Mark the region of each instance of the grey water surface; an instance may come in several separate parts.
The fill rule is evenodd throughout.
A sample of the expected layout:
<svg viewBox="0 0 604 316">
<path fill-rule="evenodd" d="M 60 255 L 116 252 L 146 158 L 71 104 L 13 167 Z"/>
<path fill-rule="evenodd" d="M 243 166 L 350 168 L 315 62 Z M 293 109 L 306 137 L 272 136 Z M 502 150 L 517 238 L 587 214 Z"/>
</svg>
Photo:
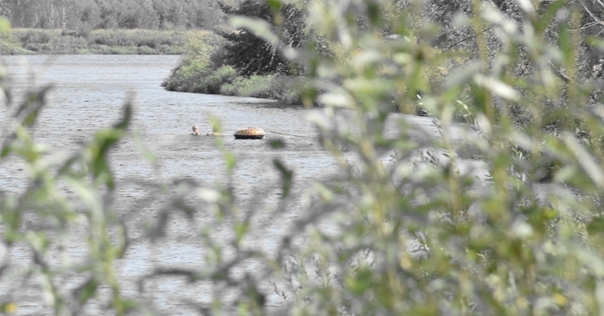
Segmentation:
<svg viewBox="0 0 604 316">
<path fill-rule="evenodd" d="M 277 247 L 278 237 L 286 232 L 288 225 L 299 216 L 293 206 L 276 217 L 272 211 L 279 202 L 278 188 L 272 185 L 279 179 L 272 162 L 277 157 L 296 173 L 296 181 L 308 183 L 338 169 L 335 160 L 316 143 L 316 132 L 305 118 L 306 112 L 299 108 L 282 108 L 272 100 L 172 92 L 165 91 L 160 85 L 177 63 L 179 56 L 62 55 L 58 56 L 14 56 L 2 57 L 12 81 L 13 106 L 0 108 L 4 132 L 9 128 L 9 116 L 28 90 L 50 84 L 53 88 L 33 132 L 34 141 L 52 147 L 52 152 L 67 155 L 90 140 L 96 131 L 110 126 L 119 120 L 124 102 L 131 99 L 134 105 L 132 132 L 138 136 L 125 139 L 111 154 L 111 162 L 118 187 L 115 208 L 123 213 L 131 241 L 124 257 L 117 262 L 122 291 L 126 296 L 148 301 L 151 308 L 168 315 L 188 315 L 195 311 L 189 303 L 208 304 L 215 289 L 204 283 L 192 284 L 179 277 L 156 278 L 146 282 L 141 288 L 138 280 L 159 268 L 203 269 L 205 250 L 199 234 L 200 227 L 213 225 L 214 240 L 228 242 L 233 237 L 226 225 L 215 224 L 213 210 L 195 205 L 196 221 L 192 222 L 176 211 L 169 219 L 166 238 L 155 244 L 143 239 L 145 224 L 157 222 L 159 212 L 166 209 L 166 201 L 152 196 L 144 186 L 133 183 L 130 179 L 168 183 L 173 179 L 187 179 L 211 187 L 213 183 L 227 183 L 223 153 L 215 145 L 215 138 L 190 136 L 191 125 L 198 125 L 203 133 L 212 131 L 210 118 L 215 117 L 221 122 L 223 147 L 237 155 L 238 165 L 233 175 L 234 190 L 240 204 L 257 210 L 255 239 L 249 242 L 267 252 Z M 18 303 L 17 315 L 38 315 L 51 313 L 39 289 L 38 281 L 15 278 L 14 283 L 0 283 L 0 298 L 10 298 Z M 0 176 L 0 189 L 9 192 L 20 192 L 27 184 L 26 171 L 18 160 L 4 159 Z M 30 251 L 23 246 L 16 245 L 10 248 L 0 247 L 0 261 L 16 266 L 28 266 L 32 260 Z M 73 225 L 74 236 L 65 246 L 73 263 L 86 255 L 85 228 Z M 236 140 L 231 136 L 235 130 L 251 126 L 260 127 L 268 132 L 265 140 Z M 71 275 L 58 279 L 66 293 L 80 286 L 86 279 Z M 141 146 L 156 154 L 157 164 L 146 161 L 141 153 Z M 267 144 L 276 137 L 286 142 L 286 148 L 276 151 Z M 267 308 L 276 308 L 284 304 L 283 300 L 268 294 Z M 102 307 L 94 302 L 84 310 L 89 314 L 99 314 Z M 254 273 L 254 262 L 249 262 L 240 273 Z M 25 218 L 24 227 L 37 225 L 35 218 Z M 62 259 L 50 256 L 50 264 L 58 265 Z M 263 201 L 251 199 L 258 194 Z M 150 203 L 139 203 L 149 197 Z"/>
</svg>

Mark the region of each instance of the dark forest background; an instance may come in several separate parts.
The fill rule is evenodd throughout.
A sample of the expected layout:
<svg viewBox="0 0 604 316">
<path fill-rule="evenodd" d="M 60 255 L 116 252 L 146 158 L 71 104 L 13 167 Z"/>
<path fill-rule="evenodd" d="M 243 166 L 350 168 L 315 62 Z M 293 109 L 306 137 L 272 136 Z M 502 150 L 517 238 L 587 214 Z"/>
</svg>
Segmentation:
<svg viewBox="0 0 604 316">
<path fill-rule="evenodd" d="M 19 28 L 84 29 L 109 29 L 118 28 L 133 29 L 137 28 L 148 29 L 186 29 L 207 27 L 215 24 L 222 16 L 215 0 L 71 0 L 1 0 L 0 5 L 0 16 L 6 16 L 14 28 Z"/>
</svg>

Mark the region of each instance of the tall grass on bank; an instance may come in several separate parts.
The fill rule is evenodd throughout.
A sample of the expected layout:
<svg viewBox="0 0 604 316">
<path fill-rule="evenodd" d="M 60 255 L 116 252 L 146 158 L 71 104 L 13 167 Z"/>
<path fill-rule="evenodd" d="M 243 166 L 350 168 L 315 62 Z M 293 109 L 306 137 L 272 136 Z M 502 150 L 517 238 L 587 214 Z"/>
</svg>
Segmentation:
<svg viewBox="0 0 604 316">
<path fill-rule="evenodd" d="M 10 37 L 7 41 L 3 41 L 2 54 L 8 55 L 15 54 L 160 54 L 179 55 L 185 53 L 185 44 L 190 37 L 203 35 L 210 32 L 202 30 L 181 31 L 137 30 L 125 30 L 121 29 L 109 30 L 81 30 L 13 29 Z"/>
<path fill-rule="evenodd" d="M 253 75 L 249 77 L 237 77 L 232 81 L 223 83 L 219 92 L 222 95 L 237 95 L 278 100 L 283 104 L 288 105 L 301 104 L 301 100 L 299 94 L 299 90 L 294 79 L 288 76 L 274 74 L 276 75 Z"/>
</svg>

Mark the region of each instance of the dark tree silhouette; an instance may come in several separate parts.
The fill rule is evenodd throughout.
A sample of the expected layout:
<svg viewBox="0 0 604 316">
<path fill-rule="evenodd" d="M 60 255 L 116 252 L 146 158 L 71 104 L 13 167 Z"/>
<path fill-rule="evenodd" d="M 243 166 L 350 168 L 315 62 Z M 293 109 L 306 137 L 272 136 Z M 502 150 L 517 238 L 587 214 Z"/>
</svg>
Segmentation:
<svg viewBox="0 0 604 316">
<path fill-rule="evenodd" d="M 224 64 L 233 66 L 242 76 L 259 75 L 277 73 L 291 73 L 293 68 L 289 66 L 288 62 L 280 53 L 278 48 L 273 46 L 244 29 L 238 29 L 233 32 L 220 34 L 229 41 L 225 46 L 223 59 Z M 262 1 L 247 0 L 235 8 L 219 2 L 220 7 L 227 15 L 240 15 L 264 20 L 272 24 L 275 33 L 281 37 L 283 44 L 296 48 L 301 44 L 304 38 L 304 13 L 293 5 L 283 5 L 278 8 L 272 8 Z M 283 23 L 274 23 L 279 20 Z"/>
</svg>

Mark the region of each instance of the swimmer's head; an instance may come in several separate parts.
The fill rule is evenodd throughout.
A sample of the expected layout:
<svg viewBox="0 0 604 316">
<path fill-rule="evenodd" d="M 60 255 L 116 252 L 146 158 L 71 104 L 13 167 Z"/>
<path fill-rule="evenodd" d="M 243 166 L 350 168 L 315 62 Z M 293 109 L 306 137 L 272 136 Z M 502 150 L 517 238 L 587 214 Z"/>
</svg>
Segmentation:
<svg viewBox="0 0 604 316">
<path fill-rule="evenodd" d="M 195 126 L 192 127 L 193 132 L 194 131 L 198 131 L 199 127 L 195 125 Z"/>
</svg>

